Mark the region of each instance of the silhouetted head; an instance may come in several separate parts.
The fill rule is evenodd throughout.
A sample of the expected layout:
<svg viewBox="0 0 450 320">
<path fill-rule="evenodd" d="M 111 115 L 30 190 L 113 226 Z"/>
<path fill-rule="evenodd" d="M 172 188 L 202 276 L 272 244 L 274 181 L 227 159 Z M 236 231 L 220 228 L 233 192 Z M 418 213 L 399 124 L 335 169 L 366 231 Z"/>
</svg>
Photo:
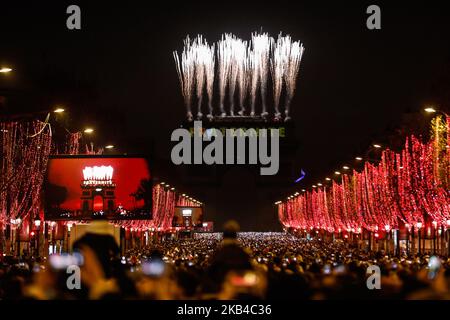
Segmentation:
<svg viewBox="0 0 450 320">
<path fill-rule="evenodd" d="M 237 238 L 237 234 L 239 231 L 240 227 L 237 221 L 233 220 L 229 220 L 224 224 L 223 231 L 223 238 L 226 239 L 235 239 Z"/>
</svg>

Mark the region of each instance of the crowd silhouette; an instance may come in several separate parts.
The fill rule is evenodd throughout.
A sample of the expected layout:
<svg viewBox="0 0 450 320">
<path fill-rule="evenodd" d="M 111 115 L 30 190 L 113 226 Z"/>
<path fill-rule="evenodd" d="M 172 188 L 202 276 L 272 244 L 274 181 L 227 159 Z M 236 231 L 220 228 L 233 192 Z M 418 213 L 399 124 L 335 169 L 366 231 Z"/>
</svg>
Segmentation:
<svg viewBox="0 0 450 320">
<path fill-rule="evenodd" d="M 425 255 L 391 256 L 382 251 L 368 252 L 343 241 L 326 242 L 322 239 L 302 239 L 286 233 L 238 233 L 239 227 L 236 222 L 228 222 L 224 227 L 224 232 L 197 234 L 193 239 L 161 240 L 145 247 L 131 249 L 122 257 L 113 238 L 100 232 L 87 233 L 74 244 L 74 254 L 70 256 L 80 271 L 80 288 L 69 288 L 67 284 L 69 275 L 63 262 L 61 266 L 55 265 L 54 258 L 18 258 L 3 256 L 0 268 L 0 299 L 9 300 L 30 299 L 34 300 L 65 299 L 145 299 L 168 300 L 188 299 L 209 300 L 250 299 L 376 299 L 450 299 L 450 261 L 443 257 Z M 380 267 L 380 289 L 369 289 L 367 281 L 371 274 L 366 271 L 371 264 Z"/>
</svg>

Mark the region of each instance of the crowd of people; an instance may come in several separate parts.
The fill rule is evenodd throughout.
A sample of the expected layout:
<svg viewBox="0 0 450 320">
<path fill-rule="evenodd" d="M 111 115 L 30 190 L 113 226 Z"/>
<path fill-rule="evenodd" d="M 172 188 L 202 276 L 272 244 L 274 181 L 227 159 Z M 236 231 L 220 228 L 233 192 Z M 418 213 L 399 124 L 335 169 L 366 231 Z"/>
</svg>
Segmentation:
<svg viewBox="0 0 450 320">
<path fill-rule="evenodd" d="M 342 241 L 327 242 L 320 239 L 303 239 L 284 233 L 238 233 L 238 224 L 231 222 L 225 226 L 223 233 L 198 234 L 192 239 L 158 241 L 146 247 L 134 248 L 122 256 L 113 238 L 104 234 L 87 234 L 74 244 L 74 254 L 65 256 L 52 256 L 47 259 L 32 259 L 27 261 L 5 256 L 1 261 L 0 272 L 0 299 L 200 299 L 205 300 L 228 299 L 343 299 L 351 298 L 364 299 L 450 299 L 450 261 L 443 257 L 420 255 L 395 257 L 387 255 L 383 252 L 367 252 Z M 375 275 L 367 269 L 373 265 L 378 266 L 380 271 L 379 284 Z M 76 268 L 68 272 L 68 265 L 79 266 L 79 280 Z"/>
</svg>

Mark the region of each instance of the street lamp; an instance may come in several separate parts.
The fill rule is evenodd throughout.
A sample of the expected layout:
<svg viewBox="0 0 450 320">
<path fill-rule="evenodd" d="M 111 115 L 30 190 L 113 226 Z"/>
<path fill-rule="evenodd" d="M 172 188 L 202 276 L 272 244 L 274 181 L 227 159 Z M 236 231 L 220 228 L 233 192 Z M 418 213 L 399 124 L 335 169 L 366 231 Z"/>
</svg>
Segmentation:
<svg viewBox="0 0 450 320">
<path fill-rule="evenodd" d="M 64 108 L 58 107 L 54 110 L 52 111 L 55 113 L 62 113 L 66 110 Z"/>
<path fill-rule="evenodd" d="M 94 132 L 94 129 L 90 128 L 86 128 L 84 131 L 84 133 L 90 134 Z"/>
<path fill-rule="evenodd" d="M 37 256 L 40 256 L 40 229 L 41 221 L 39 216 L 38 215 L 35 217 L 34 224 L 36 228 L 37 234 L 37 235 L 35 239 L 36 248 Z"/>
<path fill-rule="evenodd" d="M 106 144 L 105 149 L 113 149 L 114 147 L 114 145 L 107 145 Z"/>
<path fill-rule="evenodd" d="M 449 117 L 449 115 L 445 112 L 440 110 L 433 107 L 428 107 L 424 108 L 424 110 L 426 113 L 434 114 L 435 113 L 441 114 L 447 117 Z"/>
<path fill-rule="evenodd" d="M 3 67 L 1 68 L 0 69 L 0 73 L 8 73 L 12 71 L 12 68 L 7 67 Z"/>
<path fill-rule="evenodd" d="M 381 145 L 377 144 L 373 144 L 373 147 L 376 148 L 381 148 Z"/>
<path fill-rule="evenodd" d="M 39 217 L 36 217 L 34 221 L 35 226 L 38 228 L 40 227 L 41 223 L 41 221 Z"/>
<path fill-rule="evenodd" d="M 363 158 L 358 156 L 359 157 L 355 157 L 355 160 L 359 161 L 363 160 Z"/>
<path fill-rule="evenodd" d="M 419 221 L 416 225 L 418 230 L 418 252 L 420 256 L 421 253 L 421 229 L 423 224 L 420 222 Z"/>
</svg>

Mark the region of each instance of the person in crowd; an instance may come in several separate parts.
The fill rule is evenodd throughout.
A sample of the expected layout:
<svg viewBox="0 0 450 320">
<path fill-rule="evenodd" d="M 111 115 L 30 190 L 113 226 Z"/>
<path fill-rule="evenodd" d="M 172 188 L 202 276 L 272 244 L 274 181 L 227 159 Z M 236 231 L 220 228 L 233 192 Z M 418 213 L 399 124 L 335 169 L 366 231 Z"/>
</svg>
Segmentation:
<svg viewBox="0 0 450 320">
<path fill-rule="evenodd" d="M 83 258 L 80 264 L 81 276 L 81 290 L 69 290 L 64 286 L 68 275 L 45 260 L 27 261 L 9 257 L 0 263 L 0 299 L 198 299 L 376 299 L 450 299 L 450 260 L 442 256 L 423 254 L 392 256 L 384 252 L 368 252 L 341 240 L 327 241 L 319 238 L 305 239 L 286 233 L 271 233 L 239 232 L 239 225 L 234 222 L 226 223 L 223 233 L 210 233 L 196 234 L 192 239 L 158 239 L 147 246 L 129 249 L 123 257 L 119 257 L 118 250 L 113 238 L 101 226 L 102 222 L 97 222 L 74 246 Z M 368 268 L 372 265 L 379 266 L 381 273 L 381 290 L 369 290 L 367 286 Z"/>
<path fill-rule="evenodd" d="M 82 247 L 87 247 L 93 250 L 101 266 L 106 277 L 111 277 L 116 263 L 119 259 L 120 250 L 118 245 L 111 233 L 111 226 L 106 219 L 101 216 L 99 216 L 88 225 L 86 233 L 73 244 L 73 250 L 78 251 L 82 250 Z"/>
<path fill-rule="evenodd" d="M 250 260 L 250 254 L 242 247 L 237 239 L 237 235 L 239 231 L 239 225 L 235 220 L 230 220 L 223 226 L 223 239 L 216 251 L 212 257 L 208 270 L 210 288 L 212 292 L 216 292 L 220 290 L 228 273 L 232 271 L 244 271 L 253 269 Z"/>
<path fill-rule="evenodd" d="M 79 252 L 83 258 L 82 273 L 81 277 L 88 288 L 91 286 L 96 287 L 92 281 L 102 280 L 101 287 L 109 288 L 121 297 L 135 296 L 136 292 L 134 283 L 130 280 L 126 273 L 124 266 L 120 263 L 120 249 L 115 239 L 111 234 L 111 226 L 103 216 L 98 216 L 90 223 L 86 233 L 73 244 L 73 248 L 74 252 Z M 119 286 L 121 290 L 113 290 L 113 286 Z M 85 290 L 80 290 L 85 297 L 87 293 Z"/>
</svg>

